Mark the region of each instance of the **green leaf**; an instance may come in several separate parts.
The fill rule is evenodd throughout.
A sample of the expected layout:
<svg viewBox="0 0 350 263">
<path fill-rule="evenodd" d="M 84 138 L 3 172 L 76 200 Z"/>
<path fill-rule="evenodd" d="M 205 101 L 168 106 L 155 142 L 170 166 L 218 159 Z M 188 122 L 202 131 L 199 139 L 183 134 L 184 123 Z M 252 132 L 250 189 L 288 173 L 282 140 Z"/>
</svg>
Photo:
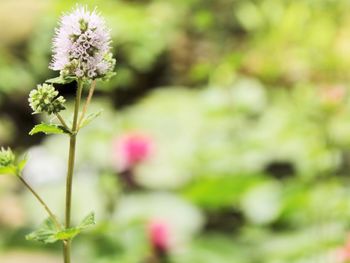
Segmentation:
<svg viewBox="0 0 350 263">
<path fill-rule="evenodd" d="M 45 81 L 46 83 L 57 84 L 67 84 L 72 82 L 76 80 L 76 78 L 74 77 L 64 77 L 60 76 L 58 77 L 49 79 Z"/>
<path fill-rule="evenodd" d="M 75 227 L 67 229 L 58 232 L 55 234 L 55 238 L 58 240 L 70 240 L 74 238 L 76 236 L 81 232 L 81 230 Z"/>
<path fill-rule="evenodd" d="M 28 160 L 26 155 L 25 155 L 22 160 L 18 162 L 17 167 L 19 172 L 22 172 L 24 168 L 25 167 Z"/>
<path fill-rule="evenodd" d="M 85 229 L 92 226 L 96 224 L 95 219 L 94 213 L 90 213 L 90 214 L 83 219 L 83 220 L 78 226 L 79 229 Z"/>
<path fill-rule="evenodd" d="M 33 240 L 45 243 L 53 243 L 60 240 L 70 240 L 79 234 L 85 229 L 95 224 L 94 214 L 90 213 L 87 217 L 85 217 L 81 223 L 77 227 L 67 228 L 69 229 L 58 230 L 55 225 L 51 218 L 47 219 L 41 226 L 39 229 L 26 236 L 26 240 Z"/>
<path fill-rule="evenodd" d="M 17 173 L 16 174 L 17 170 L 17 167 L 13 165 L 9 165 L 9 166 L 0 167 L 0 175 L 16 175 Z"/>
<path fill-rule="evenodd" d="M 193 202 L 207 209 L 216 210 L 224 208 L 229 207 L 238 203 L 242 194 L 255 185 L 263 180 L 264 175 L 259 173 L 255 174 L 243 173 L 230 176 L 232 175 L 222 176 L 204 176 L 199 180 L 194 182 L 186 187 L 183 192 L 184 196 Z"/>
<path fill-rule="evenodd" d="M 104 111 L 102 110 L 99 111 L 95 113 L 90 114 L 86 117 L 83 120 L 79 128 L 82 128 L 86 126 L 90 123 L 96 118 L 101 115 L 101 113 Z"/>
<path fill-rule="evenodd" d="M 48 124 L 43 123 L 36 125 L 29 133 L 29 135 L 33 135 L 41 132 L 47 134 L 57 134 L 68 133 L 68 131 L 63 127 L 59 125 L 53 124 Z"/>
<path fill-rule="evenodd" d="M 81 223 L 76 227 L 74 227 L 60 231 L 57 232 L 55 236 L 57 240 L 67 240 L 72 239 L 79 234 L 85 229 L 94 225 L 95 225 L 95 220 L 94 213 L 90 213 L 89 215 L 85 217 Z"/>
<path fill-rule="evenodd" d="M 27 235 L 26 238 L 27 240 L 31 240 L 46 243 L 44 244 L 53 243 L 59 240 L 56 236 L 57 232 L 57 230 L 55 224 L 51 218 L 47 218 L 49 219 L 46 219 L 39 229 Z"/>
</svg>

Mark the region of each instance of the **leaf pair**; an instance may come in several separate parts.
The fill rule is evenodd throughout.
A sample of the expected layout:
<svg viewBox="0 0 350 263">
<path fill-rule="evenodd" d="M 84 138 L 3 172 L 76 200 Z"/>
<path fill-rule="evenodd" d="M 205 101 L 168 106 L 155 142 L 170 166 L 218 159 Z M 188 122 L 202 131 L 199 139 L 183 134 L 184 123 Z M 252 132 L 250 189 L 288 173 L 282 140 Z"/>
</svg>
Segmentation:
<svg viewBox="0 0 350 263">
<path fill-rule="evenodd" d="M 39 229 L 27 235 L 26 238 L 28 240 L 32 240 L 42 242 L 46 244 L 50 243 L 54 243 L 61 240 L 71 240 L 79 234 L 85 229 L 94 225 L 95 225 L 95 218 L 93 213 L 90 213 L 87 217 L 86 216 L 78 226 L 66 229 L 57 229 L 57 228 L 54 222 L 51 218 L 46 219 L 43 223 Z"/>
</svg>

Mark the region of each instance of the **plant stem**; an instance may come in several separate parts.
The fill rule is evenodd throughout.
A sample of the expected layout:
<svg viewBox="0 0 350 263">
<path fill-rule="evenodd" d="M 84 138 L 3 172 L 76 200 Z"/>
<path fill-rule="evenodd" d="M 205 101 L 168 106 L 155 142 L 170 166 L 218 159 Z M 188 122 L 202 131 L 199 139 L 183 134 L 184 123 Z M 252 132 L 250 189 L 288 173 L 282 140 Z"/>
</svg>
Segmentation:
<svg viewBox="0 0 350 263">
<path fill-rule="evenodd" d="M 35 197 L 43 207 L 46 211 L 55 224 L 58 229 L 61 229 L 61 225 L 54 214 L 53 213 L 49 208 L 48 206 L 39 195 L 26 181 L 22 176 L 19 175 L 17 176 L 20 180 L 26 187 Z"/>
<path fill-rule="evenodd" d="M 70 263 L 71 261 L 70 262 L 71 248 L 71 244 L 69 240 L 64 240 L 66 241 L 63 241 L 64 259 L 64 263 Z"/>
<path fill-rule="evenodd" d="M 88 97 L 87 96 L 86 102 L 83 107 L 82 113 L 79 119 L 78 125 L 78 129 L 80 128 L 81 124 L 86 113 L 88 107 L 91 101 L 96 85 L 96 80 L 93 80 L 91 84 L 91 88 L 90 86 Z"/>
<path fill-rule="evenodd" d="M 57 113 L 55 114 L 59 121 L 61 122 L 62 126 L 64 126 L 65 129 L 69 131 L 70 131 L 69 127 L 68 126 L 62 117 L 59 113 Z"/>
<path fill-rule="evenodd" d="M 81 96 L 82 92 L 83 84 L 82 80 L 78 80 L 77 85 L 78 85 L 77 90 L 75 101 L 74 115 L 73 119 L 72 132 L 70 135 L 69 158 L 68 159 L 68 168 L 66 182 L 66 196 L 65 219 L 65 227 L 70 229 L 71 223 L 71 213 L 72 191 L 72 182 L 74 169 L 75 157 L 76 140 L 77 130 L 77 124 L 80 105 Z M 63 242 L 64 252 L 64 263 L 71 263 L 70 257 L 71 251 L 71 240 L 66 240 Z"/>
</svg>

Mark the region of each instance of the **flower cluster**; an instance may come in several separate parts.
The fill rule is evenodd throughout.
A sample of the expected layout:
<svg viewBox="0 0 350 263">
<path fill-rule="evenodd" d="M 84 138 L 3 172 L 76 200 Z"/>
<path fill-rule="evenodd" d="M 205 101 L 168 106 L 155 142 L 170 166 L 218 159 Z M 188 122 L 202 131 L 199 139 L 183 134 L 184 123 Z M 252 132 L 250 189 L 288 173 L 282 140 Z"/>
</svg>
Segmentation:
<svg viewBox="0 0 350 263">
<path fill-rule="evenodd" d="M 42 84 L 44 85 L 39 85 L 38 84 L 37 89 L 35 89 L 30 92 L 29 99 L 30 107 L 33 109 L 34 113 L 41 113 L 45 112 L 49 114 L 56 113 L 60 112 L 60 111 L 65 109 L 64 102 L 65 104 L 65 100 L 62 96 L 58 96 L 58 92 L 52 85 L 46 84 Z"/>
<path fill-rule="evenodd" d="M 60 70 L 62 77 L 72 77 L 93 79 L 106 77 L 112 72 L 116 63 L 110 52 L 110 37 L 109 30 L 106 28 L 104 20 L 95 10 L 91 12 L 84 7 L 78 6 L 75 11 L 62 17 L 53 42 L 53 59 L 50 68 L 54 70 Z"/>
<path fill-rule="evenodd" d="M 10 148 L 4 149 L 6 148 L 1 147 L 0 152 L 0 167 L 5 167 L 14 164 L 15 160 L 15 156 Z"/>
</svg>

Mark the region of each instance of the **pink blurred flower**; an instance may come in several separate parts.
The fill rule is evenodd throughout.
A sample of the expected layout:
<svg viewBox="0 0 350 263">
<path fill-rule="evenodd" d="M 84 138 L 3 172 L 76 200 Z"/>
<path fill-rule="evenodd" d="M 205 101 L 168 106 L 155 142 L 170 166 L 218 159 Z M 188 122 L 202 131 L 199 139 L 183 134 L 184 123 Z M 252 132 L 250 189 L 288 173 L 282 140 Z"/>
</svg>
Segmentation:
<svg viewBox="0 0 350 263">
<path fill-rule="evenodd" d="M 322 88 L 321 93 L 321 98 L 324 103 L 331 104 L 337 104 L 343 101 L 346 95 L 347 91 L 345 86 L 341 85 L 335 85 L 333 86 L 329 86 Z"/>
<path fill-rule="evenodd" d="M 157 251 L 162 253 L 166 253 L 170 248 L 170 237 L 171 237 L 170 233 L 170 229 L 169 225 L 165 222 L 160 220 L 153 220 L 149 223 L 148 228 L 148 233 L 150 242 L 153 248 Z"/>
<path fill-rule="evenodd" d="M 344 246 L 337 250 L 336 254 L 337 262 L 342 263 L 350 262 L 350 236 L 349 236 Z"/>
<path fill-rule="evenodd" d="M 130 169 L 149 158 L 154 152 L 154 143 L 152 139 L 148 136 L 140 133 L 128 133 L 115 140 L 113 144 L 114 156 L 117 167 L 121 171 Z"/>
</svg>

